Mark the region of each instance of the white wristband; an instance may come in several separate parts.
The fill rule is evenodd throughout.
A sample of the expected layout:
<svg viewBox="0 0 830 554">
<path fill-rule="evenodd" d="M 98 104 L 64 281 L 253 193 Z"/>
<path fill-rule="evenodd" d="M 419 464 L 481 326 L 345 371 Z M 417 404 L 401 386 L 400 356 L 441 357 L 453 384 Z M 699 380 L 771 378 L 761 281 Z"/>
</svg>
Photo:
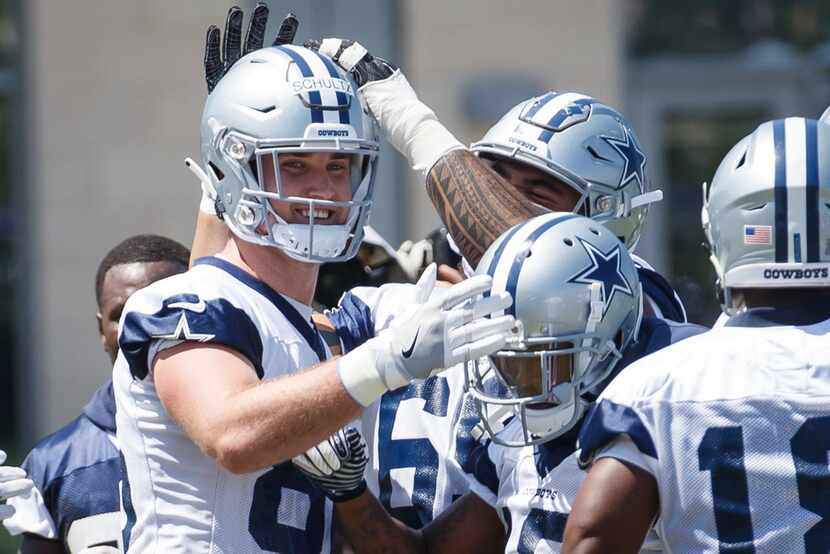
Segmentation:
<svg viewBox="0 0 830 554">
<path fill-rule="evenodd" d="M 409 383 L 411 379 L 401 373 L 390 358 L 387 342 L 382 338 L 375 337 L 359 347 L 338 359 L 337 367 L 338 375 L 344 387 L 353 399 L 364 407 L 367 407 L 388 390 L 393 390 Z"/>
<path fill-rule="evenodd" d="M 400 153 L 407 157 L 412 168 L 425 175 L 439 159 L 452 150 L 466 148 L 438 120 L 434 112 L 417 98 L 416 94 L 401 71 L 397 69 L 389 78 L 379 81 L 374 81 L 366 84 L 360 90 L 369 107 L 389 141 Z"/>
</svg>

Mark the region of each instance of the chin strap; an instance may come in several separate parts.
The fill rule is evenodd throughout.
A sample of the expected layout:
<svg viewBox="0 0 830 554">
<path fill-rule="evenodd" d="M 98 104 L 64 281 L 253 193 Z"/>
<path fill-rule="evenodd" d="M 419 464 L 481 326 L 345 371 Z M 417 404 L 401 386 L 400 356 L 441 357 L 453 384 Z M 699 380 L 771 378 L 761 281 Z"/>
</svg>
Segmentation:
<svg viewBox="0 0 830 554">
<path fill-rule="evenodd" d="M 590 308 L 585 329 L 585 333 L 589 335 L 593 334 L 602 319 L 605 307 L 605 303 L 602 299 L 602 284 L 595 282 L 590 284 L 589 288 L 590 300 Z M 579 367 L 587 368 L 592 355 L 590 351 L 584 350 L 578 353 L 579 359 Z M 581 345 L 585 350 L 591 347 L 592 338 L 584 338 Z"/>
<path fill-rule="evenodd" d="M 200 204 L 200 211 L 209 215 L 218 215 L 219 212 L 216 205 L 218 198 L 218 194 L 209 177 L 205 171 L 193 160 L 188 156 L 184 161 L 185 165 L 196 177 L 199 180 L 202 192 Z"/>
</svg>

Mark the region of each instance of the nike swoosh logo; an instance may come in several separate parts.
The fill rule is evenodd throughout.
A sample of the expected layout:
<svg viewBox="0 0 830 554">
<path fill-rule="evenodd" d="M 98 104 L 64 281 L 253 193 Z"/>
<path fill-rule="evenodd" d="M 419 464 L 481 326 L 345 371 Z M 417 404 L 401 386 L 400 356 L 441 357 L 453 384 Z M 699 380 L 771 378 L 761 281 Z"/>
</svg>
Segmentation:
<svg viewBox="0 0 830 554">
<path fill-rule="evenodd" d="M 420 326 L 416 331 L 415 335 L 412 342 L 410 346 L 407 350 L 403 351 L 402 350 L 402 354 L 403 358 L 408 359 L 411 355 L 414 349 L 415 344 L 417 340 L 420 329 Z"/>
<path fill-rule="evenodd" d="M 186 302 L 178 302 L 172 303 L 167 306 L 170 308 L 180 308 L 198 313 L 204 312 L 206 308 L 206 305 L 203 299 L 200 299 L 198 303 Z"/>
</svg>

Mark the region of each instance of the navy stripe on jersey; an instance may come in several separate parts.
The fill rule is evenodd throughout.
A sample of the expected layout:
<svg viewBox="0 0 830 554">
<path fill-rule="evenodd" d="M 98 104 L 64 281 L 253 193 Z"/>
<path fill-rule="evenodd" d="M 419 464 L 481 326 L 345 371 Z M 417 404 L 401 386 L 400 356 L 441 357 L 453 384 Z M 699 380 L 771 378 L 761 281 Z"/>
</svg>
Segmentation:
<svg viewBox="0 0 830 554">
<path fill-rule="evenodd" d="M 119 346 L 129 365 L 130 371 L 134 378 L 142 380 L 149 374 L 148 357 L 153 342 L 160 339 L 195 341 L 226 346 L 242 354 L 249 360 L 260 379 L 264 376 L 262 365 L 263 345 L 257 328 L 246 312 L 236 307 L 227 300 L 220 298 L 201 301 L 196 294 L 179 294 L 165 299 L 162 306 L 157 312 L 150 314 L 134 311 L 126 314 L 119 340 Z M 201 311 L 185 308 L 177 304 L 191 304 L 199 307 Z"/>
<path fill-rule="evenodd" d="M 343 349 L 342 353 L 345 354 L 353 350 L 368 340 L 374 337 L 374 327 L 370 308 L 359 298 L 350 292 L 346 292 L 341 299 L 336 308 L 326 311 L 326 316 L 334 327 L 336 333 L 342 344 Z"/>
<path fill-rule="evenodd" d="M 687 321 L 685 309 L 674 289 L 664 277 L 655 271 L 643 267 L 637 264 L 635 264 L 642 287 L 643 294 L 649 298 L 658 308 L 663 318 L 683 323 Z"/>
<path fill-rule="evenodd" d="M 339 115 L 341 125 L 342 124 L 350 124 L 349 109 L 349 100 L 346 94 L 342 92 L 336 92 L 336 97 L 338 102 L 338 106 L 340 106 Z M 332 60 L 326 56 L 315 52 L 318 55 L 325 65 L 329 73 L 332 78 L 338 78 L 340 77 Z"/>
<path fill-rule="evenodd" d="M 805 120 L 806 128 L 806 138 L 805 142 L 806 154 L 806 238 L 807 263 L 820 262 L 819 229 L 819 179 L 817 122 L 811 119 Z"/>
<path fill-rule="evenodd" d="M 788 262 L 788 212 L 787 193 L 785 120 L 775 120 L 773 124 L 773 135 L 775 155 L 774 199 L 775 205 L 774 225 L 775 239 L 775 252 L 776 262 L 783 263 Z"/>
<path fill-rule="evenodd" d="M 295 51 L 290 48 L 283 46 L 277 46 L 276 48 L 288 55 L 297 65 L 304 77 L 314 77 L 314 74 L 309 65 L 299 52 Z M 320 91 L 308 91 L 309 101 L 313 106 L 322 106 L 322 101 Z M 323 123 L 324 119 L 322 109 L 311 107 L 311 119 L 312 123 Z"/>
<path fill-rule="evenodd" d="M 628 435 L 635 445 L 642 453 L 655 459 L 658 457 L 654 443 L 642 421 L 633 409 L 627 406 L 620 405 L 605 399 L 592 406 L 585 418 L 578 440 L 580 449 L 579 462 L 583 464 L 590 463 L 596 453 L 622 435 Z"/>
<path fill-rule="evenodd" d="M 524 262 L 527 256 L 518 255 L 513 261 L 508 276 L 505 289 L 509 292 L 514 300 L 506 312 L 515 316 L 517 293 L 516 289 L 520 273 Z M 534 242 L 548 230 L 560 223 L 574 218 L 579 216 L 572 214 L 547 221 L 532 232 L 527 238 L 524 244 L 527 250 L 531 249 Z"/>
<path fill-rule="evenodd" d="M 223 270 L 252 289 L 256 291 L 269 300 L 304 338 L 322 363 L 327 357 L 324 344 L 321 337 L 310 321 L 306 321 L 303 317 L 284 297 L 264 283 L 231 263 L 216 257 L 204 257 L 195 261 L 193 265 L 209 265 Z"/>
<path fill-rule="evenodd" d="M 488 448 L 491 443 L 489 440 L 477 446 L 470 455 L 470 464 L 473 468 L 473 475 L 477 481 L 488 488 L 494 495 L 498 496 L 499 482 L 497 471 L 495 466 L 488 454 Z"/>
</svg>

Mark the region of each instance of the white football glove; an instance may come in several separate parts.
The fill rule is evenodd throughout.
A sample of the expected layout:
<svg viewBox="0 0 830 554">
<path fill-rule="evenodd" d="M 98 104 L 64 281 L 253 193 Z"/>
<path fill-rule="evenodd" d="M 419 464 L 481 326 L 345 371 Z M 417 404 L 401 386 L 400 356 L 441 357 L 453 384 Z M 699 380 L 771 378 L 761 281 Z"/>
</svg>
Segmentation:
<svg viewBox="0 0 830 554">
<path fill-rule="evenodd" d="M 0 466 L 0 500 L 27 494 L 33 488 L 34 484 L 32 480 L 27 478 L 26 472 L 22 468 L 15 466 Z M 14 507 L 8 504 L 0 504 L 0 520 L 7 519 L 16 513 Z M 0 450 L 0 464 L 6 461 L 7 455 L 4 451 Z"/>
<path fill-rule="evenodd" d="M 337 64 L 355 77 L 361 94 L 389 142 L 408 159 L 411 167 L 425 175 L 440 158 L 453 150 L 466 148 L 461 142 L 441 124 L 432 110 L 417 98 L 416 94 L 401 71 L 384 60 L 372 55 L 359 43 L 346 39 L 326 38 L 321 41 L 308 41 L 305 46 L 315 49 L 331 57 Z"/>
<path fill-rule="evenodd" d="M 364 476 L 364 470 L 368 460 L 366 453 L 366 444 L 358 430 L 352 427 L 347 427 L 337 431 L 327 439 L 292 459 L 293 464 L 303 473 L 331 499 L 336 503 L 352 499 L 362 494 L 366 487 Z"/>
<path fill-rule="evenodd" d="M 491 289 L 493 279 L 487 275 L 478 275 L 452 286 L 431 298 L 436 280 L 436 267 L 434 263 L 426 269 L 416 285 L 415 304 L 419 305 L 412 315 L 394 325 L 338 360 L 338 373 L 345 388 L 356 401 L 365 407 L 386 391 L 399 388 L 414 380 L 427 378 L 434 370 L 446 368 L 488 355 L 504 347 L 515 323 L 513 316 L 505 315 L 489 318 L 491 314 L 505 310 L 512 304 L 512 298 L 506 291 L 485 297 L 480 296 Z"/>
</svg>

